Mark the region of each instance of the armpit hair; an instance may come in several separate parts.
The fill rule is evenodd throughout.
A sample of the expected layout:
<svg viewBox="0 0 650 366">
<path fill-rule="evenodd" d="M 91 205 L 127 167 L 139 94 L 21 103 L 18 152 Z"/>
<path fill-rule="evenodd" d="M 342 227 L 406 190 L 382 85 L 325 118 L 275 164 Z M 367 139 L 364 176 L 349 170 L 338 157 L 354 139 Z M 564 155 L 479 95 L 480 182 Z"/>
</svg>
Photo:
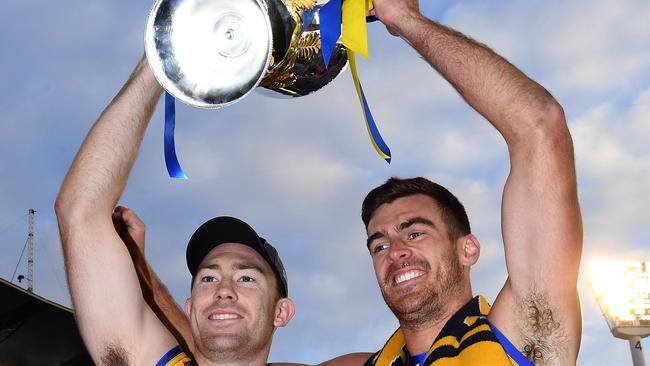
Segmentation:
<svg viewBox="0 0 650 366">
<path fill-rule="evenodd" d="M 129 366 L 128 358 L 128 354 L 124 348 L 120 346 L 116 345 L 108 345 L 105 349 L 101 357 L 101 366 Z"/>
<path fill-rule="evenodd" d="M 527 297 L 518 301 L 518 313 L 520 324 L 522 324 L 522 338 L 523 342 L 521 352 L 532 362 L 537 366 L 548 365 L 554 365 L 558 363 L 563 344 L 567 341 L 563 328 L 552 305 L 548 302 L 548 295 L 544 292 L 532 290 Z"/>
</svg>

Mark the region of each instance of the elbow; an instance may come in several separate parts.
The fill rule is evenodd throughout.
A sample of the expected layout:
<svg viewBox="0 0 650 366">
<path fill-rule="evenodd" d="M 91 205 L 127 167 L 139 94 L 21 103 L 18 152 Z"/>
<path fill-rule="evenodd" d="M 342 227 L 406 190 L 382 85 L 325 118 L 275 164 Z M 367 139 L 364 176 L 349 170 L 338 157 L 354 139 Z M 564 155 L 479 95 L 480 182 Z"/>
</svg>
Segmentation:
<svg viewBox="0 0 650 366">
<path fill-rule="evenodd" d="M 80 204 L 79 205 L 78 195 L 75 195 L 65 181 L 64 182 L 55 200 L 54 204 L 54 208 L 56 216 L 59 221 L 68 219 L 72 216 L 74 212 L 79 210 Z"/>
<path fill-rule="evenodd" d="M 57 218 L 60 222 L 64 217 L 67 217 L 67 215 L 70 211 L 70 201 L 66 197 L 63 192 L 59 192 L 55 200 L 54 205 L 54 210 Z"/>
<path fill-rule="evenodd" d="M 54 204 L 54 208 L 58 223 L 60 231 L 67 227 L 69 227 L 71 222 L 74 221 L 73 217 L 75 216 L 74 213 L 77 209 L 70 194 L 66 194 L 63 190 L 57 195 L 57 197 Z"/>
<path fill-rule="evenodd" d="M 97 215 L 97 208 L 93 209 L 92 205 L 83 201 L 77 193 L 62 189 L 54 203 L 54 208 L 57 220 L 58 228 L 64 255 L 67 258 L 69 248 L 75 242 L 70 239 L 74 237 L 79 233 L 90 228 L 95 228 L 102 223 L 100 220 L 106 220 Z M 108 214 L 108 221 L 112 217 Z"/>
<path fill-rule="evenodd" d="M 567 124 L 563 108 L 550 94 L 547 98 L 522 121 L 527 128 L 522 129 L 522 133 L 518 134 L 516 140 L 526 146 L 536 146 L 549 149 L 553 151 L 573 154 L 573 145 L 570 133 Z"/>
<path fill-rule="evenodd" d="M 549 98 L 549 100 L 542 105 L 541 112 L 537 119 L 538 128 L 545 132 L 550 134 L 553 136 L 558 135 L 567 137 L 569 134 L 565 116 L 563 107 L 553 98 Z"/>
<path fill-rule="evenodd" d="M 74 227 L 72 216 L 72 206 L 70 199 L 62 191 L 58 194 L 54 204 L 54 208 L 56 216 L 59 229 L 59 233 L 61 240 L 61 244 L 63 249 L 64 257 L 68 251 L 66 249 L 69 242 L 67 239 L 70 235 L 69 231 L 71 227 Z"/>
<path fill-rule="evenodd" d="M 90 218 L 93 212 L 97 212 L 96 207 L 94 210 L 91 203 L 85 203 L 83 199 L 81 199 L 79 192 L 73 192 L 64 186 L 58 194 L 54 204 L 54 209 L 60 229 L 71 226 L 76 223 Z"/>
<path fill-rule="evenodd" d="M 541 117 L 538 121 L 537 126 L 538 133 L 544 144 L 554 150 L 558 150 L 573 155 L 573 145 L 563 108 L 555 99 L 551 98 L 551 100 L 545 104 Z"/>
</svg>

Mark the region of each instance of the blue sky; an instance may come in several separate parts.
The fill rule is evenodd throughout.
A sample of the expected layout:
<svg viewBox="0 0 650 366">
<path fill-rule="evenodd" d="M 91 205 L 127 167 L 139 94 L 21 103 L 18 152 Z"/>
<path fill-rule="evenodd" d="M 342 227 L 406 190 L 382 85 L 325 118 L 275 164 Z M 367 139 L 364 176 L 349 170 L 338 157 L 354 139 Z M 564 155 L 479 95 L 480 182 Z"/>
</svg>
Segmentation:
<svg viewBox="0 0 650 366">
<path fill-rule="evenodd" d="M 270 359 L 316 363 L 346 352 L 377 350 L 397 325 L 381 298 L 364 243 L 365 235 L 360 218 L 360 202 L 367 192 L 390 176 L 425 176 L 450 188 L 467 207 L 474 231 L 482 243 L 482 257 L 472 271 L 474 291 L 493 299 L 506 278 L 499 219 L 501 190 L 509 168 L 506 147 L 499 135 L 402 41 L 389 35 L 379 23 L 370 25 L 370 61 L 358 63 L 364 90 L 384 137 L 394 153 L 390 167 L 375 154 L 368 140 L 349 71 L 316 94 L 294 100 L 271 99 L 255 92 L 237 104 L 216 111 L 177 106 L 177 150 L 189 181 L 171 181 L 165 174 L 162 143 L 163 115 L 159 104 L 121 202 L 135 209 L 148 224 L 147 255 L 179 303 L 189 295 L 189 278 L 184 262 L 185 245 L 193 230 L 209 217 L 225 214 L 242 217 L 278 247 L 288 271 L 290 294 L 298 305 L 297 315 L 287 327 L 277 331 Z M 423 1 L 422 12 L 491 46 L 552 92 L 565 109 L 574 140 L 585 237 L 583 265 L 595 258 L 650 260 L 650 150 L 650 16 L 650 3 L 644 0 L 512 1 Z M 36 208 L 35 292 L 69 305 L 53 202 L 64 175 L 89 127 L 127 78 L 143 51 L 144 24 L 152 2 L 70 0 L 62 2 L 7 2 L 0 13 L 0 128 L 0 166 L 4 173 L 0 183 L 0 276 L 10 280 L 25 240 L 28 208 Z M 579 365 L 627 365 L 631 363 L 627 343 L 610 335 L 583 274 L 580 284 L 583 305 L 584 332 Z M 17 273 L 25 273 L 23 261 Z"/>
</svg>

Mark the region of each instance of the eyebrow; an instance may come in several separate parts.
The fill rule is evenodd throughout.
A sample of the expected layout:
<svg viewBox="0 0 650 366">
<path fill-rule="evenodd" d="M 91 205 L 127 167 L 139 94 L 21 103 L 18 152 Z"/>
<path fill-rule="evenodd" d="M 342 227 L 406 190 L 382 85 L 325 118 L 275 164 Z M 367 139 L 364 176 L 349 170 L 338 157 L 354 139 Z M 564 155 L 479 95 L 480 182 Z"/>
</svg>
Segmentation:
<svg viewBox="0 0 650 366">
<path fill-rule="evenodd" d="M 242 262 L 244 263 L 237 263 L 233 264 L 232 268 L 236 270 L 246 270 L 250 269 L 258 272 L 262 274 L 266 274 L 267 272 L 263 270 L 264 269 L 260 266 L 254 263 L 246 262 Z"/>
<path fill-rule="evenodd" d="M 249 269 L 254 270 L 262 274 L 266 274 L 262 267 L 257 264 L 250 262 L 235 262 L 231 268 L 235 270 L 247 270 Z M 201 266 L 197 269 L 197 273 L 203 269 L 220 270 L 221 266 L 216 263 L 207 265 Z"/>
<path fill-rule="evenodd" d="M 407 228 L 417 224 L 422 224 L 433 228 L 437 227 L 433 224 L 433 222 L 425 218 L 419 217 L 415 217 L 402 222 L 398 227 L 398 231 L 400 231 Z"/>
<path fill-rule="evenodd" d="M 406 220 L 398 225 L 397 230 L 398 232 L 417 224 L 422 224 L 434 228 L 436 227 L 433 222 L 425 218 L 421 217 L 415 217 Z M 375 232 L 367 238 L 367 247 L 369 248 L 371 243 L 375 240 L 382 238 L 386 236 L 386 232 Z"/>
<path fill-rule="evenodd" d="M 205 269 L 219 270 L 221 268 L 218 264 L 214 263 L 215 264 L 204 265 L 200 265 L 197 269 L 196 273 L 197 273 L 202 270 Z"/>
<path fill-rule="evenodd" d="M 375 232 L 367 238 L 367 246 L 369 250 L 369 248 L 371 243 L 375 240 L 382 238 L 386 236 L 384 232 Z"/>
</svg>

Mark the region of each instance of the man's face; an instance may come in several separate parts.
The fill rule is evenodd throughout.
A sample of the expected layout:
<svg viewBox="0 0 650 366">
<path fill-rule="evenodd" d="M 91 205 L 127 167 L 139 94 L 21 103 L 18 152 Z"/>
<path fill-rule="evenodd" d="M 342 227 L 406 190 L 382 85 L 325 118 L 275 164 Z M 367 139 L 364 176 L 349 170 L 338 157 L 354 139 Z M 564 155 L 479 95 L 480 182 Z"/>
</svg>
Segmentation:
<svg viewBox="0 0 650 366">
<path fill-rule="evenodd" d="M 415 325 L 440 318 L 445 312 L 445 299 L 455 295 L 456 290 L 463 281 L 463 272 L 456 250 L 456 243 L 451 241 L 437 204 L 428 196 L 419 194 L 400 198 L 388 204 L 381 205 L 374 213 L 368 225 L 368 236 L 369 248 L 378 282 L 384 299 L 391 310 L 402 323 Z"/>
<path fill-rule="evenodd" d="M 228 243 L 217 246 L 208 253 L 199 266 L 193 285 L 191 298 L 186 305 L 197 349 L 201 353 L 213 358 L 218 357 L 239 356 L 253 352 L 259 352 L 270 345 L 274 329 L 274 316 L 278 297 L 275 277 L 268 263 L 253 249 L 242 244 Z"/>
</svg>

